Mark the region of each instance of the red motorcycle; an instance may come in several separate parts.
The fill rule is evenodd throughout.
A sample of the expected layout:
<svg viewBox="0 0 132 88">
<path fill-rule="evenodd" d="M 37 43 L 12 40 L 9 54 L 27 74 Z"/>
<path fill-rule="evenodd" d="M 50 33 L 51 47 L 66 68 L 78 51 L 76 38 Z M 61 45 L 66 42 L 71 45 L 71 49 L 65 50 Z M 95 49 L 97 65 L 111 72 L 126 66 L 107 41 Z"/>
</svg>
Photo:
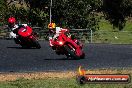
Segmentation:
<svg viewBox="0 0 132 88">
<path fill-rule="evenodd" d="M 79 59 L 83 59 L 85 56 L 85 54 L 82 49 L 83 46 L 82 43 L 78 43 L 80 42 L 76 39 L 72 39 L 70 33 L 66 30 L 62 30 L 57 38 L 53 39 L 50 39 L 49 43 L 50 41 L 50 46 L 51 46 L 54 51 L 55 49 L 56 54 L 61 55 L 59 54 L 65 55 L 69 58 L 70 56 L 70 58 Z"/>
<path fill-rule="evenodd" d="M 14 39 L 17 44 L 19 44 L 24 48 L 36 48 L 40 49 L 41 47 L 39 43 L 38 42 L 37 34 L 33 32 L 32 28 L 28 26 L 24 27 L 26 26 L 20 26 L 20 27 L 13 31 L 13 32 L 17 34 L 17 37 Z"/>
</svg>

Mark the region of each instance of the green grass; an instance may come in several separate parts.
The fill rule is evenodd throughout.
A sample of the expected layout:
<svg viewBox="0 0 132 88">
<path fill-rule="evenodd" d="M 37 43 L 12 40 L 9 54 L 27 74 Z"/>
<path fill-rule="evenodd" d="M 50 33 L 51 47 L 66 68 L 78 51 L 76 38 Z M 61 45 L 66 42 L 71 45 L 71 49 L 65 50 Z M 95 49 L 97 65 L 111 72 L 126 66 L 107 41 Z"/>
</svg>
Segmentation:
<svg viewBox="0 0 132 88">
<path fill-rule="evenodd" d="M 101 21 L 100 19 L 99 25 L 99 29 L 105 31 L 113 31 L 113 26 L 108 22 L 110 21 L 106 20 L 102 19 Z"/>
<path fill-rule="evenodd" d="M 118 28 L 113 29 L 113 27 L 108 20 L 102 19 L 101 19 L 99 23 L 99 29 L 105 31 L 118 31 Z M 132 31 L 132 21 L 126 21 L 126 23 L 123 29 L 123 31 Z"/>
<path fill-rule="evenodd" d="M 132 22 L 131 21 L 127 21 L 125 26 L 122 31 L 120 31 L 116 28 L 117 29 L 113 29 L 113 26 L 106 20 L 102 19 L 99 24 L 100 29 L 93 34 L 93 43 L 104 43 L 119 44 L 132 44 Z"/>
<path fill-rule="evenodd" d="M 121 32 L 123 31 L 117 32 L 110 32 L 106 31 L 108 32 L 104 31 L 100 32 L 102 31 L 98 32 L 95 32 L 94 35 L 93 41 L 96 43 L 105 43 L 118 44 L 132 44 L 132 32 Z"/>
<path fill-rule="evenodd" d="M 126 31 L 132 31 L 132 21 L 127 21 L 125 26 L 123 30 Z"/>
<path fill-rule="evenodd" d="M 129 82 L 131 83 L 115 83 L 111 84 L 105 83 L 89 83 L 81 85 L 77 83 L 76 76 L 77 73 L 72 76 L 70 77 L 62 77 L 60 78 L 52 76 L 54 77 L 34 78 L 30 78 L 32 79 L 25 78 L 21 78 L 17 77 L 17 79 L 13 81 L 6 81 L 0 82 L 0 88 L 132 88 L 132 81 Z M 113 69 L 115 68 L 111 69 L 107 69 L 103 68 L 105 69 L 90 69 L 85 72 L 88 74 L 130 74 L 128 75 L 132 76 L 132 69 L 130 68 L 123 68 Z M 62 72 L 58 73 L 55 75 L 60 75 L 65 74 L 63 73 L 65 72 L 61 73 Z M 70 75 L 69 72 L 66 72 L 65 75 Z M 3 76 L 7 75 L 9 74 L 3 74 Z M 13 73 L 12 77 L 14 75 Z"/>
<path fill-rule="evenodd" d="M 11 82 L 4 82 L 0 83 L 0 88 L 130 88 L 132 87 L 132 83 L 126 84 L 87 84 L 81 85 L 77 84 L 76 78 L 74 77 L 69 79 L 65 78 L 58 78 L 50 79 L 52 78 L 46 79 L 30 80 L 25 79 L 21 79 Z"/>
</svg>

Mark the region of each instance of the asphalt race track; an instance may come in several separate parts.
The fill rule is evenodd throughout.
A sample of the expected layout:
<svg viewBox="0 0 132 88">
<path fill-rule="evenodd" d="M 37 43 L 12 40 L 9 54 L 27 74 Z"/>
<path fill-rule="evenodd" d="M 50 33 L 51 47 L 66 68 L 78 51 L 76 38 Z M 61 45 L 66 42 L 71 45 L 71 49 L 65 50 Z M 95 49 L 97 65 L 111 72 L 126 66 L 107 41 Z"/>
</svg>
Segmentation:
<svg viewBox="0 0 132 88">
<path fill-rule="evenodd" d="M 0 40 L 0 72 L 23 72 L 42 71 L 60 71 L 73 70 L 77 70 L 78 66 L 82 65 L 85 69 L 102 68 L 116 68 L 114 67 L 123 68 L 132 67 L 132 45 L 120 45 L 102 44 L 85 44 L 84 49 L 84 50 L 86 54 L 86 58 L 84 59 L 79 60 L 75 60 L 64 58 L 66 57 L 62 55 L 60 56 L 56 55 L 54 51 L 50 48 L 48 42 L 42 41 L 40 41 L 41 47 L 43 48 L 39 49 L 23 49 L 18 45 L 15 44 L 13 40 Z"/>
</svg>

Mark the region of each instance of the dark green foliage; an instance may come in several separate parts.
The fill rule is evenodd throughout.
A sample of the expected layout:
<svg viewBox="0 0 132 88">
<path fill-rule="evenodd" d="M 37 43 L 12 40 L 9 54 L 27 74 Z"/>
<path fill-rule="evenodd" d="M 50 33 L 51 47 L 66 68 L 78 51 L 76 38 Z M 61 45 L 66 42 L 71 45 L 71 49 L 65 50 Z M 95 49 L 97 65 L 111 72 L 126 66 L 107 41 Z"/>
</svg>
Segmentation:
<svg viewBox="0 0 132 88">
<path fill-rule="evenodd" d="M 7 23 L 7 19 L 11 16 L 13 16 L 17 19 L 17 23 L 27 23 L 32 25 L 33 27 L 33 25 L 36 26 L 45 27 L 45 24 L 47 26 L 46 22 L 47 24 L 47 19 L 48 13 L 46 13 L 43 11 L 37 8 L 31 8 L 33 9 L 29 8 L 26 8 L 26 9 L 23 7 L 19 7 L 19 8 L 14 5 L 10 5 L 12 6 L 9 6 L 6 13 L 4 14 L 6 14 L 5 17 L 6 20 L 5 20 Z"/>
<path fill-rule="evenodd" d="M 131 16 L 132 12 L 132 0 L 103 0 L 103 10 L 106 16 L 106 20 L 107 18 L 111 23 L 111 25 L 112 23 L 114 27 L 118 27 L 120 31 L 121 30 L 122 30 L 125 25 L 126 20 L 125 19 L 126 17 Z"/>
<path fill-rule="evenodd" d="M 53 0 L 52 11 L 52 22 L 55 22 L 57 25 L 58 26 L 70 28 L 82 28 L 87 29 L 85 28 L 91 29 L 95 31 L 98 29 L 99 29 L 98 23 L 100 19 L 100 17 L 99 13 L 103 11 L 106 19 L 110 21 L 110 22 L 114 27 L 118 27 L 120 31 L 125 26 L 126 18 L 132 16 L 132 0 Z M 33 25 L 34 25 L 46 28 L 49 22 L 49 15 L 50 1 L 52 0 L 24 0 L 24 1 L 26 4 L 26 8 L 22 7 L 19 7 L 19 8 L 14 5 L 9 6 L 7 3 L 7 0 L 0 0 L 0 25 L 6 23 L 8 18 L 11 16 L 15 16 L 17 19 L 19 21 L 23 23 L 30 23 Z M 16 0 L 21 2 L 23 1 L 21 0 Z"/>
<path fill-rule="evenodd" d="M 55 22 L 57 25 L 58 26 L 72 28 L 91 28 L 92 30 L 96 30 L 98 25 L 98 20 L 99 20 L 97 15 L 95 15 L 96 10 L 100 7 L 99 0 L 65 0 L 53 0 L 52 11 L 52 22 Z M 14 6 L 10 6 L 12 7 L 8 9 L 9 12 L 7 14 L 9 15 L 7 16 L 8 18 L 10 13 L 10 15 L 15 15 L 15 16 L 19 21 L 26 22 L 26 21 L 31 23 L 33 25 L 41 26 L 46 27 L 49 22 L 49 16 L 50 0 L 25 0 L 26 3 L 29 8 L 29 10 L 26 10 L 22 8 L 19 8 L 19 9 Z M 44 7 L 48 7 L 47 9 Z"/>
<path fill-rule="evenodd" d="M 4 24 L 4 19 L 5 21 L 4 17 L 5 18 L 6 9 L 7 7 L 6 0 L 0 0 L 0 26 Z"/>
<path fill-rule="evenodd" d="M 24 0 L 31 9 L 33 8 L 37 8 L 42 9 L 44 10 L 46 6 L 50 6 L 49 5 L 50 0 Z M 21 1 L 22 0 L 20 0 L 20 1 Z"/>
<path fill-rule="evenodd" d="M 52 14 L 53 14 L 52 18 L 54 22 L 55 20 L 55 24 L 56 23 L 60 26 L 71 28 L 94 28 L 94 26 L 98 25 L 96 15 L 95 16 L 94 12 L 97 8 L 96 7 L 94 3 L 93 5 L 93 0 L 53 0 L 53 6 L 52 10 L 53 8 Z"/>
</svg>

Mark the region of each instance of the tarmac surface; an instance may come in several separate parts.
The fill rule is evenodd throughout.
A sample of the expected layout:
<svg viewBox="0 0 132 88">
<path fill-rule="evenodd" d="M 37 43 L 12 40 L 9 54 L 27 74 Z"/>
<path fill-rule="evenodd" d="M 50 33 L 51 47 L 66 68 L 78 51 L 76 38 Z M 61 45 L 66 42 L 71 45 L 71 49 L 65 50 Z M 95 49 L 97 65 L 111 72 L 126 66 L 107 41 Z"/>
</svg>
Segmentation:
<svg viewBox="0 0 132 88">
<path fill-rule="evenodd" d="M 84 67 L 86 69 L 106 68 L 127 68 L 132 67 L 132 45 L 128 45 L 110 44 L 85 44 L 84 47 L 84 51 L 86 55 L 85 59 L 76 60 L 74 59 L 68 59 L 63 55 L 56 55 L 54 51 L 49 47 L 49 43 L 45 41 L 39 41 L 40 44 L 42 48 L 40 49 L 22 49 L 20 45 L 16 45 L 13 40 L 0 40 L 0 72 L 25 72 L 44 71 L 68 71 L 77 70 L 77 69 L 80 65 Z"/>
</svg>

